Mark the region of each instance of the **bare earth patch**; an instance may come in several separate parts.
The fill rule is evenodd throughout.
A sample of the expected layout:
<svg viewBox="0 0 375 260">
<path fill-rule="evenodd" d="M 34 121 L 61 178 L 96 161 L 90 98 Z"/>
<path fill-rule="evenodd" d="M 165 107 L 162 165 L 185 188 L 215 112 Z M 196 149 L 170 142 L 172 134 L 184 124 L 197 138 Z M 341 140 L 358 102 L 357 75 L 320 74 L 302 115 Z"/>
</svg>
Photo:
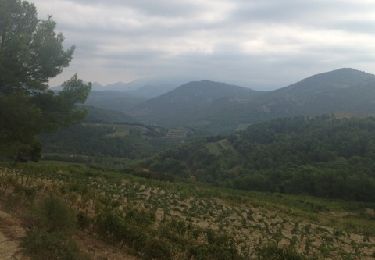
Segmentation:
<svg viewBox="0 0 375 260">
<path fill-rule="evenodd" d="M 21 225 L 20 221 L 14 218 L 10 215 L 0 209 L 0 259 L 5 260 L 12 259 L 12 260 L 16 259 L 23 260 L 29 259 L 22 254 L 22 248 L 20 247 L 20 243 L 21 239 L 25 236 L 25 231 Z"/>
</svg>

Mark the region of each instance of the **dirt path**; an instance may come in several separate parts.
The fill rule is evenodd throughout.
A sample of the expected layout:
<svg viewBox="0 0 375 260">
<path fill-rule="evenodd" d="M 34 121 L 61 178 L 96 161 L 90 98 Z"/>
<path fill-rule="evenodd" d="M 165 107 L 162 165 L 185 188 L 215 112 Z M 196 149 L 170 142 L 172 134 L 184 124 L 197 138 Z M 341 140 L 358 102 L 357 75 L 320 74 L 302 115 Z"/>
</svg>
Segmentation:
<svg viewBox="0 0 375 260">
<path fill-rule="evenodd" d="M 22 250 L 20 244 L 21 238 L 25 236 L 25 231 L 22 227 L 20 222 L 16 219 L 15 219 L 10 215 L 0 209 L 0 260 L 21 260 L 29 259 L 22 255 Z"/>
</svg>

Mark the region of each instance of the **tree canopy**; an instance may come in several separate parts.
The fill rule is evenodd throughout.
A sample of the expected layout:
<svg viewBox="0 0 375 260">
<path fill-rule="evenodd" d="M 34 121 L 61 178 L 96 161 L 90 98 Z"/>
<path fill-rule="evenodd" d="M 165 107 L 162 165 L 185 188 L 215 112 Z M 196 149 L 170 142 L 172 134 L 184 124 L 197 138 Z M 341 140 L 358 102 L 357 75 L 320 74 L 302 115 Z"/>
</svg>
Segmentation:
<svg viewBox="0 0 375 260">
<path fill-rule="evenodd" d="M 63 84 L 63 90 L 58 93 L 49 90 L 48 85 L 49 80 L 62 72 L 65 67 L 69 66 L 74 50 L 74 46 L 65 49 L 63 45 L 64 39 L 63 34 L 55 32 L 56 24 L 50 16 L 45 20 L 38 19 L 37 11 L 34 5 L 26 1 L 14 0 L 0 0 L 0 155 L 17 160 L 36 159 L 40 156 L 40 146 L 37 136 L 42 132 L 54 130 L 62 126 L 66 126 L 81 119 L 84 115 L 84 111 L 75 105 L 85 102 L 91 88 L 91 84 L 86 84 L 75 75 Z"/>
<path fill-rule="evenodd" d="M 158 174 L 167 174 L 196 180 L 245 190 L 267 191 L 298 194 L 302 193 L 316 196 L 375 202 L 375 118 L 345 118 L 339 119 L 329 115 L 311 118 L 307 117 L 302 117 L 279 119 L 250 126 L 247 130 L 224 137 L 211 137 L 206 140 L 186 145 L 173 150 L 162 153 L 143 163 L 142 167 Z"/>
</svg>

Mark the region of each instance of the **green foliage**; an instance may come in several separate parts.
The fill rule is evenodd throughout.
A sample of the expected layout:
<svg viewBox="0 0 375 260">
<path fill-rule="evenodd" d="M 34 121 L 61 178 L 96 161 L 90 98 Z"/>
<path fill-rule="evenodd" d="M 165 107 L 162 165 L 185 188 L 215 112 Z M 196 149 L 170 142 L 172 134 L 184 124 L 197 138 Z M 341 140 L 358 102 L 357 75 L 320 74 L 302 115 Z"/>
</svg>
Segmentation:
<svg viewBox="0 0 375 260">
<path fill-rule="evenodd" d="M 35 221 L 34 225 L 43 230 L 47 232 L 52 233 L 56 232 L 58 233 L 62 232 L 68 234 L 72 233 L 76 227 L 76 217 L 72 210 L 66 206 L 65 202 L 57 197 L 53 196 L 49 196 L 41 202 L 35 210 Z"/>
<path fill-rule="evenodd" d="M 275 245 L 271 245 L 264 247 L 259 250 L 259 259 L 264 260 L 304 260 L 305 258 L 297 253 L 294 249 L 290 248 L 279 248 Z"/>
<path fill-rule="evenodd" d="M 75 260 L 86 259 L 80 252 L 76 244 L 71 237 L 76 227 L 76 218 L 72 210 L 60 199 L 54 196 L 50 196 L 38 203 L 31 213 L 31 227 L 23 241 L 22 245 L 25 249 L 26 253 L 34 259 L 50 259 Z"/>
<path fill-rule="evenodd" d="M 217 234 L 209 230 L 206 234 L 207 238 L 207 243 L 199 245 L 192 246 L 189 251 L 190 257 L 197 259 L 210 259 L 214 260 L 215 259 L 219 260 L 232 259 L 243 259 L 239 255 L 236 248 L 234 240 L 231 239 L 225 235 Z"/>
<path fill-rule="evenodd" d="M 37 16 L 37 11 L 34 5 L 26 1 L 16 0 L 0 0 L 0 31 L 1 35 L 0 52 L 0 93 L 33 93 L 43 91 L 47 89 L 48 79 L 54 77 L 60 73 L 64 67 L 67 67 L 72 58 L 74 47 L 64 50 L 63 45 L 64 38 L 62 34 L 57 34 L 54 32 L 56 24 L 51 18 L 44 20 L 39 20 Z"/>
<path fill-rule="evenodd" d="M 36 137 L 39 133 L 49 130 L 53 130 L 61 126 L 65 126 L 82 118 L 84 114 L 82 110 L 77 109 L 75 105 L 84 102 L 91 88 L 91 84 L 85 84 L 75 76 L 64 84 L 64 89 L 58 94 L 48 90 L 48 80 L 60 74 L 63 68 L 68 66 L 72 58 L 74 48 L 64 49 L 63 45 L 64 35 L 55 33 L 56 24 L 50 17 L 46 20 L 38 19 L 35 6 L 27 1 L 13 0 L 0 0 L 0 144 L 0 156 L 17 161 L 35 160 L 40 157 L 40 146 Z"/>
<path fill-rule="evenodd" d="M 124 243 L 130 246 L 136 250 L 142 250 L 146 244 L 148 238 L 145 234 L 145 226 L 132 223 L 126 220 L 128 219 L 110 211 L 108 212 L 104 212 L 97 217 L 96 223 L 99 233 L 104 237 L 111 240 L 113 242 Z"/>
<path fill-rule="evenodd" d="M 126 123 L 135 124 L 137 123 L 135 119 L 128 115 L 124 113 L 117 111 L 109 110 L 92 106 L 84 106 L 87 111 L 87 115 L 84 121 L 86 122 L 97 123 Z"/>
<path fill-rule="evenodd" d="M 74 260 L 87 259 L 83 256 L 82 256 L 77 246 L 74 241 L 66 237 L 59 233 L 50 233 L 43 230 L 36 229 L 27 233 L 22 245 L 25 249 L 26 253 L 33 259 L 37 260 L 44 259 Z"/>
<path fill-rule="evenodd" d="M 46 134 L 41 137 L 43 146 L 44 152 L 48 154 L 58 154 L 79 155 L 97 157 L 110 157 L 134 159 L 147 157 L 164 150 L 170 147 L 174 147 L 183 141 L 186 137 L 167 138 L 168 130 L 160 127 L 152 126 L 147 126 L 140 124 L 122 123 L 83 122 L 85 123 L 74 125 L 51 134 Z"/>
<path fill-rule="evenodd" d="M 193 177 L 200 181 L 246 190 L 267 191 L 283 193 L 306 194 L 317 196 L 350 200 L 375 201 L 375 142 L 375 118 L 364 118 L 339 119 L 329 116 L 322 116 L 317 118 L 300 117 L 274 120 L 269 122 L 251 126 L 246 130 L 227 137 L 208 138 L 205 142 L 193 143 L 177 149 L 163 153 L 146 162 L 144 167 L 158 173 L 168 174 L 188 178 Z M 212 150 L 216 145 L 222 148 Z"/>
<path fill-rule="evenodd" d="M 149 239 L 146 243 L 146 244 L 143 250 L 145 259 L 166 259 L 164 260 L 172 259 L 171 256 L 171 245 L 167 242 L 156 239 Z"/>
</svg>

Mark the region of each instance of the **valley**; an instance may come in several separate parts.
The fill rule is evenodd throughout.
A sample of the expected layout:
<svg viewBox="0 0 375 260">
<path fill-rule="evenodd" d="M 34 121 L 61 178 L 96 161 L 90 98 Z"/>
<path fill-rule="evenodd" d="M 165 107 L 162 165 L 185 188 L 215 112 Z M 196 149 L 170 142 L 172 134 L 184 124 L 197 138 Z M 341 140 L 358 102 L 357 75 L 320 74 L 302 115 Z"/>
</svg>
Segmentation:
<svg viewBox="0 0 375 260">
<path fill-rule="evenodd" d="M 0 260 L 300 260 L 375 260 L 375 94 L 374 49 L 373 19 L 375 4 L 365 0 L 325 1 L 235 1 L 225 0 L 195 1 L 43 0 L 0 0 Z"/>
<path fill-rule="evenodd" d="M 3 167 L 2 178 L 4 196 L 21 196 L 19 214 L 23 219 L 30 206 L 46 198 L 53 190 L 77 216 L 78 226 L 72 239 L 82 253 L 93 258 L 93 252 L 109 259 L 119 259 L 123 257 L 147 259 L 372 259 L 375 255 L 375 241 L 374 210 L 375 194 L 374 157 L 375 123 L 372 117 L 373 109 L 375 76 L 351 69 L 341 69 L 310 77 L 288 87 L 272 91 L 256 91 L 232 85 L 209 81 L 190 82 L 160 96 L 145 100 L 136 99 L 129 103 L 130 94 L 106 91 L 96 92 L 83 108 L 87 110 L 87 117 L 80 123 L 51 134 L 42 135 L 43 162 L 18 166 L 13 171 Z M 91 254 L 81 241 L 93 244 Z"/>
</svg>

